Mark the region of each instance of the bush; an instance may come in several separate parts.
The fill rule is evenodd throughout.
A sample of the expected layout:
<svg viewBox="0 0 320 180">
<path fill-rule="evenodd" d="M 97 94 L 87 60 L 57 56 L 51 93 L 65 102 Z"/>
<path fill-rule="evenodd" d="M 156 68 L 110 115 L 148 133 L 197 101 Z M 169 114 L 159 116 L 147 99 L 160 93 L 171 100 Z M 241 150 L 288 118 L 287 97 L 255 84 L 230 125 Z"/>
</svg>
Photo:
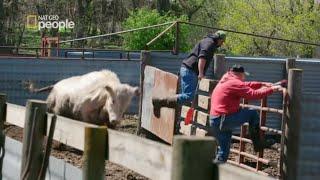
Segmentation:
<svg viewBox="0 0 320 180">
<path fill-rule="evenodd" d="M 131 29 L 154 25 L 172 21 L 179 20 L 186 20 L 187 18 L 186 16 L 182 16 L 178 18 L 174 16 L 170 16 L 169 14 L 161 16 L 156 10 L 152 10 L 145 8 L 143 8 L 136 11 L 132 11 L 127 19 L 123 22 L 123 28 L 128 30 Z M 132 50 L 139 50 L 144 49 L 146 44 L 160 33 L 170 25 L 148 29 L 127 33 L 123 35 L 124 41 L 124 48 Z M 152 44 L 149 47 L 150 50 L 170 50 L 173 48 L 175 40 L 175 27 L 174 27 L 166 33 Z M 189 31 L 189 27 L 184 25 L 180 25 L 180 50 L 185 51 L 190 48 L 186 40 L 187 35 Z"/>
</svg>

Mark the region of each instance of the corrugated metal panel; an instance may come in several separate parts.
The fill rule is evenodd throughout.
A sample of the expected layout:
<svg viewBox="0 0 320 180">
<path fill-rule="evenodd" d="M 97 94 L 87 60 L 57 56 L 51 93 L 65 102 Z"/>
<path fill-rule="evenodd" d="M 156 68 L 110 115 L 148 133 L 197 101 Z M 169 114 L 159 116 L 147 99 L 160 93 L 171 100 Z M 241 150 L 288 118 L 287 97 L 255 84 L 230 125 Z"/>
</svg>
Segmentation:
<svg viewBox="0 0 320 180">
<path fill-rule="evenodd" d="M 3 178 L 5 180 L 19 180 L 20 178 L 21 161 L 22 143 L 13 139 L 6 137 L 5 144 L 5 153 L 2 172 Z M 72 166 L 71 164 L 67 163 L 62 160 L 52 157 L 50 157 L 50 160 L 46 177 L 47 180 L 62 180 L 60 179 L 71 180 L 82 179 L 82 171 L 76 167 Z"/>
<path fill-rule="evenodd" d="M 87 48 L 84 52 L 84 56 L 86 58 L 97 58 L 116 59 L 128 59 L 128 55 L 129 57 L 129 59 L 140 59 L 140 52 L 138 51 L 120 51 L 122 50 L 116 51 L 100 51 L 102 50 L 96 51 L 88 49 Z M 73 50 L 63 49 L 59 49 L 59 57 L 64 57 L 81 58 L 83 54 L 83 52 L 80 50 Z M 52 56 L 56 56 L 56 51 L 54 48 L 51 53 Z"/>
<path fill-rule="evenodd" d="M 310 93 L 316 94 L 320 96 L 320 60 L 316 61 L 317 60 L 297 60 L 296 64 L 297 68 L 300 68 L 304 70 L 303 73 L 303 77 L 302 81 L 303 85 L 303 94 Z"/>
<path fill-rule="evenodd" d="M 299 165 L 299 171 L 298 175 L 300 180 L 316 180 L 320 178 L 320 154 L 319 156 L 320 148 L 320 118 L 319 120 L 320 114 L 320 96 L 312 94 L 304 94 L 302 101 L 302 117 L 301 121 L 300 142 Z"/>
<path fill-rule="evenodd" d="M 178 73 L 181 66 L 182 60 L 186 58 L 188 55 L 188 53 L 179 53 L 179 55 L 174 55 L 170 53 L 158 52 L 151 52 L 152 65 L 160 69 L 176 74 Z M 206 73 L 206 77 L 211 78 L 213 77 L 213 61 L 212 61 Z"/>
<path fill-rule="evenodd" d="M 165 71 L 170 72 L 174 74 L 176 74 L 179 72 L 181 65 L 182 61 L 187 55 L 188 54 L 181 53 L 178 55 L 174 55 L 170 53 L 156 52 L 151 52 L 151 57 L 152 63 L 151 65 Z"/>
<path fill-rule="evenodd" d="M 227 64 L 227 68 L 229 68 L 235 64 L 240 64 L 244 66 L 246 70 L 252 74 L 246 80 L 251 81 L 276 82 L 284 78 L 284 74 L 285 62 L 283 59 L 253 58 L 234 57 L 226 57 Z M 281 127 L 281 115 L 273 113 L 268 113 L 267 118 L 266 125 L 273 128 L 280 129 Z M 271 95 L 268 99 L 268 107 L 278 108 L 281 109 L 282 107 L 282 97 L 279 93 Z M 256 101 L 252 103 L 260 106 L 260 102 Z"/>
<path fill-rule="evenodd" d="M 140 72 L 140 61 L 114 60 L 116 61 L 107 60 L 103 61 L 87 60 L 54 60 L 32 59 L 7 59 L 1 58 L 0 61 L 0 92 L 6 93 L 8 96 L 8 102 L 21 105 L 25 105 L 26 99 L 46 99 L 47 93 L 34 94 L 30 93 L 23 89 L 22 83 L 25 81 L 30 80 L 34 81 L 38 87 L 46 86 L 54 83 L 62 79 L 76 75 L 84 74 L 92 71 L 104 69 L 109 69 L 117 74 L 122 82 L 135 86 L 139 86 Z M 134 113 L 138 112 L 138 98 L 135 97 L 128 110 L 128 112 Z"/>
</svg>

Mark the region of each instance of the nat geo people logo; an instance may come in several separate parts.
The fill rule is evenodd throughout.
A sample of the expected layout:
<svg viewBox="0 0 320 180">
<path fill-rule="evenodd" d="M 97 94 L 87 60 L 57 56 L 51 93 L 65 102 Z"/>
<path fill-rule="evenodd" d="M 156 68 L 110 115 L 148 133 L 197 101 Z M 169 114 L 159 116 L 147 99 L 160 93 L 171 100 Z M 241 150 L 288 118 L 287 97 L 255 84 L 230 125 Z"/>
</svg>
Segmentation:
<svg viewBox="0 0 320 180">
<path fill-rule="evenodd" d="M 33 15 L 28 15 L 27 18 L 27 28 L 32 29 L 39 29 L 37 30 L 46 29 L 44 28 L 49 29 L 53 28 L 58 29 L 73 29 L 75 25 L 74 21 L 71 21 L 67 19 L 63 20 L 59 20 L 59 16 L 57 15 L 39 15 L 41 16 Z"/>
</svg>

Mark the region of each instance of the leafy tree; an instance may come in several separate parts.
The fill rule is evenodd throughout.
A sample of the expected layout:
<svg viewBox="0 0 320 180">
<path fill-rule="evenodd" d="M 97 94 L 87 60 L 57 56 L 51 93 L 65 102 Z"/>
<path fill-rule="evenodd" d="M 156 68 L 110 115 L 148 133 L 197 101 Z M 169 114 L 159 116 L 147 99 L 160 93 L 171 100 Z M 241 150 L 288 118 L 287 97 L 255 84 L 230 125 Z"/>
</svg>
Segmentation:
<svg viewBox="0 0 320 180">
<path fill-rule="evenodd" d="M 239 0 L 235 1 L 231 0 L 224 0 L 224 6 L 223 11 L 220 12 L 219 25 L 224 28 L 239 31 L 274 37 L 311 42 L 320 42 L 320 12 L 319 5 L 315 4 L 315 1 L 271 0 Z M 255 55 L 278 56 L 294 56 L 298 55 L 306 57 L 311 57 L 315 48 L 310 46 L 267 39 L 258 38 L 231 33 L 229 33 L 227 40 L 226 46 L 233 54 L 242 55 Z"/>
<path fill-rule="evenodd" d="M 145 8 L 143 8 L 136 11 L 131 12 L 129 17 L 125 21 L 123 24 L 124 29 L 132 29 L 147 26 L 168 22 L 177 20 L 178 19 L 182 20 L 186 20 L 185 15 L 178 18 L 174 16 L 165 15 L 161 16 L 156 10 L 152 10 Z M 148 29 L 140 31 L 137 31 L 123 35 L 125 48 L 130 49 L 136 50 L 140 49 L 144 49 L 146 44 L 164 30 L 167 27 L 159 27 L 157 28 Z M 172 28 L 172 30 L 163 35 L 163 36 L 152 44 L 149 48 L 159 50 L 169 50 L 173 47 L 175 40 L 175 28 Z M 180 50 L 185 51 L 189 49 L 187 41 L 187 37 L 190 30 L 187 26 L 181 26 L 180 31 Z"/>
</svg>

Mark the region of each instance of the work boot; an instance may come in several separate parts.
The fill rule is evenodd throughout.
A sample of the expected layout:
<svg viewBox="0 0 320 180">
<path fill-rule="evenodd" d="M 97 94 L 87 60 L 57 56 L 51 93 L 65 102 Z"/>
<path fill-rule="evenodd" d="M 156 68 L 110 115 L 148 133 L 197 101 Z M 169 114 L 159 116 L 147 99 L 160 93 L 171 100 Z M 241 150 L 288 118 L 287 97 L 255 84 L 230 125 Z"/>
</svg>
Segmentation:
<svg viewBox="0 0 320 180">
<path fill-rule="evenodd" d="M 259 130 L 260 130 L 259 126 L 253 126 L 255 127 L 249 126 L 249 130 L 251 139 L 253 143 L 253 147 L 255 152 L 259 152 L 261 151 L 265 148 L 271 148 L 269 147 L 275 143 L 275 141 L 271 140 L 272 139 L 268 140 L 262 140 L 260 137 Z"/>
<path fill-rule="evenodd" d="M 154 114 L 158 119 L 160 116 L 160 111 L 161 107 L 176 108 L 177 104 L 177 96 L 172 96 L 168 97 L 156 98 L 157 97 L 152 98 L 152 101 Z"/>
</svg>

